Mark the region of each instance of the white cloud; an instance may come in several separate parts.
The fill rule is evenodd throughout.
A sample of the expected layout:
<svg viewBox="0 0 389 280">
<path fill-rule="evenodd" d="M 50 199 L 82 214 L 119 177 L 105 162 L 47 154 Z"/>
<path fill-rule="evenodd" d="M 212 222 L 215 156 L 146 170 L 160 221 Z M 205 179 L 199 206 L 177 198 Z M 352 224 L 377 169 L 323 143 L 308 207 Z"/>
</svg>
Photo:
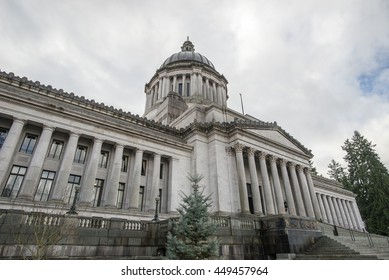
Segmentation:
<svg viewBox="0 0 389 280">
<path fill-rule="evenodd" d="M 0 3 L 0 69 L 59 88 L 142 115 L 144 103 L 144 86 L 167 57 L 178 50 L 188 35 L 195 45 L 196 50 L 211 60 L 218 71 L 225 75 L 229 82 L 229 106 L 240 112 L 239 92 L 243 94 L 246 112 L 266 121 L 276 121 L 315 154 L 314 161 L 321 173 L 326 174 L 327 165 L 333 157 L 339 162 L 343 156 L 341 147 L 346 139 L 351 137 L 354 130 L 358 130 L 375 144 L 382 160 L 389 166 L 389 150 L 387 146 L 389 138 L 389 102 L 386 93 L 388 86 L 388 66 L 382 63 L 382 53 L 389 53 L 389 4 L 385 1 L 298 1 L 252 1 L 248 0 L 230 1 L 149 1 L 55 1 L 33 0 L 29 1 L 5 0 Z M 371 94 L 366 94 L 360 84 L 361 77 L 367 77 L 371 87 Z"/>
</svg>

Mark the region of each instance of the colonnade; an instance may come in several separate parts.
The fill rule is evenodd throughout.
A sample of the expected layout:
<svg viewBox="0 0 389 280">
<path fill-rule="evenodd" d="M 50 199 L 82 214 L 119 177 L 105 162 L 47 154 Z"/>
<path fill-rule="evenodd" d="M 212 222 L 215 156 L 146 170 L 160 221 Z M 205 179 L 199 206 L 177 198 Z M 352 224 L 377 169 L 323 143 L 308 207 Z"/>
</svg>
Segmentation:
<svg viewBox="0 0 389 280">
<path fill-rule="evenodd" d="M 188 97 L 196 94 L 200 94 L 205 99 L 226 107 L 227 97 L 226 87 L 211 79 L 199 72 L 191 72 L 193 73 L 185 74 L 171 75 L 163 74 L 158 78 L 158 82 L 154 83 L 151 88 L 146 91 L 146 109 L 152 107 L 157 101 L 166 97 L 169 92 L 172 91 L 179 93 L 179 84 L 181 84 L 181 96 Z"/>
<path fill-rule="evenodd" d="M 245 154 L 247 157 L 248 167 L 253 203 L 254 213 L 270 215 L 279 214 L 288 214 L 312 218 L 340 226 L 360 229 L 360 224 L 357 218 L 358 211 L 355 210 L 353 202 L 336 197 L 325 196 L 316 192 L 312 177 L 309 168 L 293 162 L 244 145 L 237 143 L 231 148 L 235 153 L 241 211 L 243 213 L 250 213 L 248 198 L 247 187 L 246 168 L 244 158 Z M 262 181 L 260 185 L 257 169 L 257 163 L 259 163 L 259 169 Z M 263 198 L 261 200 L 261 191 Z"/>
<path fill-rule="evenodd" d="M 361 230 L 363 227 L 360 215 L 358 210 L 357 210 L 355 202 L 351 200 L 322 193 L 316 193 L 323 221 L 327 223 L 347 228 L 356 229 Z"/>
<path fill-rule="evenodd" d="M 55 172 L 55 177 L 50 191 L 49 200 L 67 203 L 65 196 L 67 190 L 69 178 L 75 165 L 80 166 L 82 171 L 76 174 L 81 176 L 79 203 L 86 206 L 91 206 L 95 193 L 95 181 L 98 177 L 99 161 L 105 139 L 80 134 L 75 132 L 69 132 L 68 137 L 58 163 L 53 165 L 51 172 Z M 128 209 L 137 210 L 139 206 L 142 163 L 145 151 L 141 148 L 129 147 L 122 143 L 115 143 L 109 142 L 111 149 L 110 161 L 104 174 L 104 186 L 105 190 L 102 194 L 103 207 L 116 207 L 119 188 L 120 183 L 125 183 L 124 204 Z M 29 200 L 33 200 L 39 184 L 50 146 L 53 142 L 56 128 L 49 125 L 44 125 L 35 145 L 33 153 L 29 155 L 30 159 L 23 177 L 22 182 L 18 187 L 17 197 Z M 27 121 L 15 118 L 9 130 L 6 138 L 0 150 L 0 194 L 6 186 L 10 171 L 14 164 L 14 158 L 22 139 Z M 148 158 L 152 158 L 153 165 L 148 168 L 151 178 L 148 191 L 150 204 L 147 209 L 151 210 L 155 209 L 155 199 L 159 194 L 161 157 L 163 156 L 171 161 L 171 157 L 154 152 L 147 151 Z M 81 138 L 92 138 L 91 151 L 86 160 L 83 164 L 74 163 L 75 154 Z M 134 161 L 132 170 L 123 170 L 122 167 L 125 148 L 131 151 Z M 173 177 L 173 171 L 166 172 Z M 124 177 L 126 182 L 122 182 Z"/>
<path fill-rule="evenodd" d="M 312 179 L 308 168 L 296 164 L 266 153 L 267 152 L 256 150 L 251 147 L 247 147 L 237 142 L 234 147 L 237 166 L 237 172 L 239 184 L 239 190 L 242 213 L 250 213 L 247 196 L 247 186 L 243 152 L 247 152 L 247 156 L 252 190 L 254 209 L 254 213 L 261 213 L 263 209 L 267 215 L 282 214 L 289 213 L 289 214 L 316 218 L 320 218 L 319 204 L 316 197 Z M 256 162 L 256 158 L 258 159 L 260 172 L 262 180 L 262 188 L 264 205 L 262 207 L 261 203 Z"/>
</svg>

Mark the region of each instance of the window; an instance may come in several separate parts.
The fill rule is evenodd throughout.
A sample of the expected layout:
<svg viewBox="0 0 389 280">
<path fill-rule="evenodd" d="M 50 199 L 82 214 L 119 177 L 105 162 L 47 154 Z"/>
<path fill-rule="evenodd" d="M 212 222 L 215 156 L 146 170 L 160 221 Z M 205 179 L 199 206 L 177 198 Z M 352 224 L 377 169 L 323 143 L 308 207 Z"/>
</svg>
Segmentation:
<svg viewBox="0 0 389 280">
<path fill-rule="evenodd" d="M 145 176 L 146 174 L 147 160 L 142 160 L 141 173 L 142 176 Z"/>
<path fill-rule="evenodd" d="M 116 205 L 118 209 L 122 209 L 123 207 L 123 203 L 124 193 L 125 183 L 119 183 L 117 199 L 117 201 Z"/>
<path fill-rule="evenodd" d="M 162 205 L 162 189 L 159 189 L 159 208 L 158 206 L 159 210 L 158 208 L 159 213 L 161 213 Z"/>
<path fill-rule="evenodd" d="M 54 179 L 55 175 L 55 172 L 49 171 L 45 171 L 45 169 L 42 173 L 40 181 L 34 199 L 37 201 L 47 201 L 49 196 Z"/>
<path fill-rule="evenodd" d="M 254 212 L 254 207 L 253 198 L 251 184 L 247 183 L 247 191 L 249 206 L 249 210 L 252 215 Z"/>
<path fill-rule="evenodd" d="M 186 90 L 187 96 L 190 96 L 190 83 L 185 84 L 187 85 L 187 92 Z"/>
<path fill-rule="evenodd" d="M 180 83 L 178 85 L 178 93 L 181 97 L 183 93 L 183 85 L 184 84 Z"/>
<path fill-rule="evenodd" d="M 81 176 L 74 175 L 70 175 L 69 178 L 68 182 L 67 189 L 68 194 L 66 198 L 66 202 L 70 204 L 73 203 L 74 198 L 75 194 L 75 189 L 76 185 L 78 188 L 80 185 L 81 180 Z"/>
<path fill-rule="evenodd" d="M 162 179 L 163 179 L 163 173 L 164 167 L 163 169 L 164 166 L 162 162 L 160 165 L 160 171 L 159 178 Z"/>
<path fill-rule="evenodd" d="M 17 166 L 13 166 L 10 174 L 5 187 L 2 192 L 1 196 L 4 197 L 17 197 L 20 188 L 24 178 L 27 168 L 25 167 Z"/>
<path fill-rule="evenodd" d="M 107 168 L 108 162 L 109 153 L 105 151 L 101 151 L 101 152 L 98 165 L 99 168 Z"/>
<path fill-rule="evenodd" d="M 19 151 L 23 153 L 30 154 L 32 154 L 37 140 L 37 136 L 33 135 L 27 134 L 24 139 Z"/>
<path fill-rule="evenodd" d="M 1 149 L 6 138 L 8 134 L 8 130 L 6 129 L 0 128 L 0 149 Z"/>
<path fill-rule="evenodd" d="M 94 190 L 95 188 L 95 193 L 93 202 L 93 206 L 95 207 L 99 207 L 101 204 L 102 193 L 103 189 L 104 181 L 105 180 L 97 179 L 95 181 Z"/>
<path fill-rule="evenodd" d="M 145 188 L 144 186 L 140 186 L 139 193 L 138 208 L 141 211 L 143 211 L 143 207 L 144 207 L 143 203 L 144 199 L 144 194 Z"/>
<path fill-rule="evenodd" d="M 87 147 L 83 146 L 78 146 L 76 150 L 75 156 L 74 159 L 74 163 L 77 163 L 84 164 L 85 162 L 87 151 Z"/>
<path fill-rule="evenodd" d="M 121 172 L 127 172 L 128 170 L 129 157 L 125 155 L 123 155 L 122 160 Z"/>
<path fill-rule="evenodd" d="M 49 151 L 48 158 L 55 159 L 60 159 L 61 154 L 63 149 L 64 143 L 64 142 L 56 140 L 53 140 Z"/>
</svg>

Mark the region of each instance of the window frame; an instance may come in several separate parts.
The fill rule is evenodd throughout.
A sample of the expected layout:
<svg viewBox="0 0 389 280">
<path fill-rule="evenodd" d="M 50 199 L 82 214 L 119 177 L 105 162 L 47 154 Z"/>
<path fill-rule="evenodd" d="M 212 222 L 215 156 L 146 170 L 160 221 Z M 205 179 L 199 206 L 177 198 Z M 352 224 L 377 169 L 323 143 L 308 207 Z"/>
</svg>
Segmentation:
<svg viewBox="0 0 389 280">
<path fill-rule="evenodd" d="M 28 154 L 32 155 L 35 149 L 36 145 L 38 141 L 38 136 L 34 134 L 26 133 L 19 150 L 20 153 Z M 28 139 L 30 140 L 27 140 Z"/>
<path fill-rule="evenodd" d="M 16 198 L 19 194 L 22 185 L 27 171 L 27 167 L 17 165 L 13 165 L 11 170 L 4 188 L 3 189 L 1 195 L 1 197 L 5 197 Z M 11 188 L 7 187 L 12 183 Z M 23 170 L 23 172 L 19 171 Z M 17 186 L 16 190 L 15 186 Z"/>
</svg>

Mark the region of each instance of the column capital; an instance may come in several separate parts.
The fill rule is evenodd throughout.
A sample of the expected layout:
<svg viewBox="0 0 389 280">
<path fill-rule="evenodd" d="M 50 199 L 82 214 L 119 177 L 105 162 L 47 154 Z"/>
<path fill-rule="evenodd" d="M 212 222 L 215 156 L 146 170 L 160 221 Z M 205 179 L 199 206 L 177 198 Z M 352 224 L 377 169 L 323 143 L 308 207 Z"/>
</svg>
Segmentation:
<svg viewBox="0 0 389 280">
<path fill-rule="evenodd" d="M 248 156 L 253 157 L 254 157 L 256 150 L 252 147 L 247 147 L 246 151 L 247 151 Z"/>
<path fill-rule="evenodd" d="M 234 156 L 234 148 L 229 146 L 227 147 L 225 147 L 225 151 L 227 156 Z"/>
<path fill-rule="evenodd" d="M 299 165 L 296 165 L 296 168 L 298 172 L 303 172 L 303 166 Z"/>
<path fill-rule="evenodd" d="M 269 155 L 268 157 L 271 163 L 276 163 L 278 158 L 277 156 L 273 155 Z"/>
<path fill-rule="evenodd" d="M 289 168 L 294 169 L 296 168 L 296 164 L 292 162 L 288 162 L 287 165 Z"/>
<path fill-rule="evenodd" d="M 262 151 L 258 152 L 259 159 L 264 160 L 266 160 L 267 153 L 266 153 Z"/>
<path fill-rule="evenodd" d="M 26 120 L 15 117 L 13 118 L 13 122 L 15 122 L 19 123 L 23 125 L 24 125 L 28 122 Z"/>
<path fill-rule="evenodd" d="M 288 161 L 288 160 L 281 158 L 278 159 L 278 160 L 280 164 L 281 167 L 283 167 L 287 165 Z"/>
<path fill-rule="evenodd" d="M 243 151 L 244 145 L 241 144 L 241 143 L 237 143 L 234 145 L 235 153 L 242 153 Z"/>
<path fill-rule="evenodd" d="M 42 130 L 43 128 L 43 130 L 47 130 L 54 131 L 55 129 L 56 128 L 47 124 L 43 124 Z"/>
</svg>

